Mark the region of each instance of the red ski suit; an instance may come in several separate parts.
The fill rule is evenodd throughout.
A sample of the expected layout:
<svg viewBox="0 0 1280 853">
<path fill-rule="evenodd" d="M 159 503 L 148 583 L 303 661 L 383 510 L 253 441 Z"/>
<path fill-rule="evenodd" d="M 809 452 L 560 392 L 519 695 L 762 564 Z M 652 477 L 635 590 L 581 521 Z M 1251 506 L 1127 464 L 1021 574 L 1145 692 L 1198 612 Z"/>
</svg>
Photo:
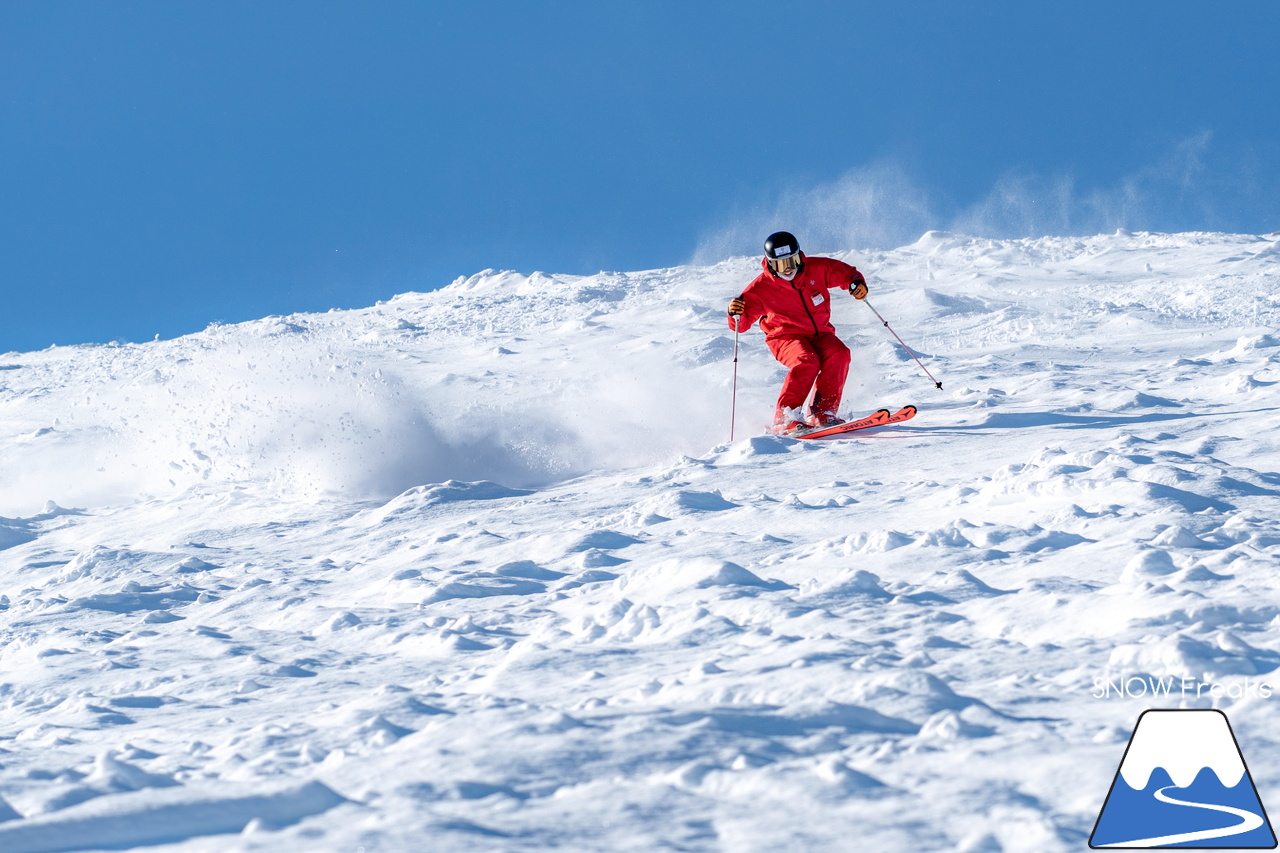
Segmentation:
<svg viewBox="0 0 1280 853">
<path fill-rule="evenodd" d="M 789 369 L 777 402 L 776 420 L 782 420 L 784 409 L 802 409 L 811 390 L 816 390 L 812 408 L 815 415 L 834 414 L 838 411 L 850 363 L 850 350 L 836 335 L 830 319 L 830 289 L 836 288 L 848 291 L 851 283 L 862 278 L 856 268 L 835 259 L 803 256 L 804 265 L 792 282 L 777 276 L 769 270 L 767 260 L 761 262 L 764 271 L 751 282 L 740 296 L 747 307 L 742 315 L 728 317 L 729 328 L 745 331 L 758 321 L 768 346 L 775 358 Z"/>
</svg>

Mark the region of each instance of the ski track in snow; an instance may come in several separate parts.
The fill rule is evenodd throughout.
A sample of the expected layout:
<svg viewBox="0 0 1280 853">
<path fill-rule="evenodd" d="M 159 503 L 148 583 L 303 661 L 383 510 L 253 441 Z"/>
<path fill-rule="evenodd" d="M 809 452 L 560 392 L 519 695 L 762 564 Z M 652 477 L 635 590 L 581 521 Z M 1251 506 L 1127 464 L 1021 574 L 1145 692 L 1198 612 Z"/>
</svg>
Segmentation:
<svg viewBox="0 0 1280 853">
<path fill-rule="evenodd" d="M 877 307 L 945 384 L 939 393 L 860 305 L 837 301 L 835 323 L 856 353 L 845 413 L 917 403 L 916 420 L 837 442 L 799 442 L 761 435 L 781 376 L 757 332 L 742 336 L 736 442 L 727 438 L 732 344 L 723 305 L 753 275 L 755 260 L 586 278 L 487 271 L 432 294 L 405 294 L 365 310 L 276 317 L 155 343 L 60 348 L 0 356 L 0 848 L 9 853 L 138 848 L 168 851 L 351 850 L 798 851 L 833 849 L 996 851 L 1082 850 L 1138 713 L 1174 701 L 1095 699 L 1095 678 L 1269 679 L 1280 664 L 1280 392 L 1280 246 L 1274 235 L 1146 234 L 994 241 L 934 232 L 899 250 L 841 254 L 868 273 Z M 1276 699 L 1225 699 L 1265 800 L 1280 778 L 1264 757 L 1280 740 Z"/>
</svg>

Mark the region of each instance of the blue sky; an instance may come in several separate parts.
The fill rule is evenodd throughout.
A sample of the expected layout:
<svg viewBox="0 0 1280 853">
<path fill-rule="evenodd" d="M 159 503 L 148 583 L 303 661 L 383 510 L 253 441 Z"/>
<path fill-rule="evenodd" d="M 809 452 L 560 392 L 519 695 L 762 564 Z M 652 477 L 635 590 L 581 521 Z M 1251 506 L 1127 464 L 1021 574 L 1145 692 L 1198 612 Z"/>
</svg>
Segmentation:
<svg viewBox="0 0 1280 853">
<path fill-rule="evenodd" d="M 0 4 L 0 353 L 82 342 L 139 341 L 272 314 L 363 306 L 403 291 L 429 289 L 488 267 L 579 273 L 652 268 L 755 252 L 768 231 L 790 227 L 813 250 L 899 245 L 934 227 L 1005 236 L 1129 229 L 1270 232 L 1280 228 L 1279 4 L 1274 2 L 833 2 L 494 2 L 15 0 Z"/>
</svg>

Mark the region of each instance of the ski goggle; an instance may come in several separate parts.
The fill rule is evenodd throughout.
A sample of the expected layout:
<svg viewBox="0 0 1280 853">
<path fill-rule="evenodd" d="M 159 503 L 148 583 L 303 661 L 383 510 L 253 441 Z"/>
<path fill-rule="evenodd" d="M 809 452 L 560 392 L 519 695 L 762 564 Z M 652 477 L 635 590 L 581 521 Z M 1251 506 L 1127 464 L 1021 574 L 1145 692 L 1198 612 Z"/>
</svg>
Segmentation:
<svg viewBox="0 0 1280 853">
<path fill-rule="evenodd" d="M 783 275 L 799 270 L 801 263 L 801 257 L 798 251 L 788 256 L 769 260 L 768 262 L 771 270 L 776 274 Z"/>
</svg>

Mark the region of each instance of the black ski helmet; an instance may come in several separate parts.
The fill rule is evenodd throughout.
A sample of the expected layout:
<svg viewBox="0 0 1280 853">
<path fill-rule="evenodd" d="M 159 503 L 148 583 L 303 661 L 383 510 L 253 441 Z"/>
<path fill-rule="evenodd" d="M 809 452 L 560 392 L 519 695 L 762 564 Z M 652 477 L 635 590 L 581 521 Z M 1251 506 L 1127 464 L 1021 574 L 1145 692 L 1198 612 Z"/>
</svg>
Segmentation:
<svg viewBox="0 0 1280 853">
<path fill-rule="evenodd" d="M 779 265 L 775 262 L 786 259 L 792 259 L 789 263 L 785 263 L 781 266 L 794 266 L 798 268 L 802 267 L 802 262 L 798 256 L 800 251 L 798 241 L 794 235 L 789 232 L 782 231 L 771 234 L 764 243 L 765 255 L 771 270 L 777 273 Z"/>
<path fill-rule="evenodd" d="M 798 239 L 792 234 L 784 231 L 772 233 L 766 240 L 764 246 L 766 257 L 773 259 L 789 256 L 799 251 Z"/>
</svg>

